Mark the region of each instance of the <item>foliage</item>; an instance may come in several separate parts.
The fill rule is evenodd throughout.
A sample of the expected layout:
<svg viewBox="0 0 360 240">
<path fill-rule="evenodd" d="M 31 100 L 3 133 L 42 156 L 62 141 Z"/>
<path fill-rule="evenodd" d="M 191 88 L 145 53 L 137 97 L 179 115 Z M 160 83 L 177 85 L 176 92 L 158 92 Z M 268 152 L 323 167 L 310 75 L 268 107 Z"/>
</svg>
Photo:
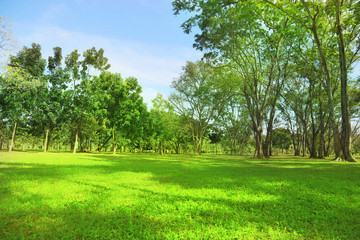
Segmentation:
<svg viewBox="0 0 360 240">
<path fill-rule="evenodd" d="M 232 95 L 233 93 L 233 89 L 229 83 L 233 80 L 223 67 L 221 72 L 216 70 L 212 64 L 202 61 L 197 62 L 187 62 L 186 66 L 183 67 L 183 72 L 177 80 L 173 81 L 172 86 L 177 92 L 173 94 L 169 97 L 169 101 L 175 112 L 184 118 L 190 131 L 192 137 L 194 153 L 201 153 L 202 140 L 211 122 L 216 121 L 220 116 L 223 110 L 223 106 Z"/>
<path fill-rule="evenodd" d="M 274 133 L 273 142 L 274 147 L 277 147 L 281 149 L 285 149 L 288 150 L 292 143 L 291 141 L 291 137 L 289 133 L 284 129 L 275 129 Z"/>
</svg>

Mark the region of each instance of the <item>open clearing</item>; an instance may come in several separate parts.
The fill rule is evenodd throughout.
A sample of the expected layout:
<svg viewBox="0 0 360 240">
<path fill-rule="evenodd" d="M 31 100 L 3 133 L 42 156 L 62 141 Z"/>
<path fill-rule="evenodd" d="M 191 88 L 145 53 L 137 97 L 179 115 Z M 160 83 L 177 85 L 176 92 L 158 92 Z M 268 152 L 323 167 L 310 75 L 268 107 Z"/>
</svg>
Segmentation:
<svg viewBox="0 0 360 240">
<path fill-rule="evenodd" d="M 287 156 L 274 157 L 270 159 L 256 160 L 249 157 L 205 155 L 201 156 L 171 155 L 158 156 L 154 155 L 116 155 L 94 154 L 0 152 L 0 239 L 178 239 L 328 239 L 360 239 L 360 163 L 340 163 Z"/>
</svg>

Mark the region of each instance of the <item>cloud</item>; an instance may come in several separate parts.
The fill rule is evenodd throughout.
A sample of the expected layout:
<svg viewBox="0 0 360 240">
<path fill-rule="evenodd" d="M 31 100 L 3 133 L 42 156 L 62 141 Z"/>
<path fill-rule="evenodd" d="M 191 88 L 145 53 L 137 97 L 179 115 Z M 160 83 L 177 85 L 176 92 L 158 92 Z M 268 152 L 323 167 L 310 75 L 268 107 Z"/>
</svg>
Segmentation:
<svg viewBox="0 0 360 240">
<path fill-rule="evenodd" d="M 62 3 L 57 3 L 59 4 L 51 5 L 48 9 L 48 10 L 44 12 L 41 16 L 41 20 L 45 22 L 48 22 L 58 17 L 62 16 L 69 11 L 69 10 L 66 5 Z"/>
<path fill-rule="evenodd" d="M 71 31 L 66 30 L 53 25 L 43 25 L 34 28 L 31 34 L 20 39 L 22 45 L 29 45 L 33 42 L 38 43 L 42 46 L 43 54 L 43 58 L 52 55 L 52 49 L 57 46 L 62 47 L 64 57 L 76 48 L 80 53 L 92 47 L 101 48 L 105 49 L 105 56 L 109 58 L 109 63 L 112 65 L 110 71 L 121 73 L 124 78 L 131 76 L 136 77 L 144 90 L 144 99 L 147 103 L 151 103 L 151 99 L 159 92 L 168 95 L 169 87 L 174 78 L 178 76 L 181 71 L 181 67 L 185 64 L 187 60 L 198 60 L 202 55 L 189 47 L 177 46 L 166 46 L 150 45 L 145 42 L 140 42 L 126 41 L 121 39 L 111 38 Z"/>
<path fill-rule="evenodd" d="M 152 107 L 152 102 L 151 100 L 155 98 L 159 92 L 158 91 L 151 88 L 147 88 L 143 89 L 143 90 L 142 94 L 141 94 L 145 103 L 147 103 L 148 110 L 149 109 L 153 108 Z"/>
</svg>

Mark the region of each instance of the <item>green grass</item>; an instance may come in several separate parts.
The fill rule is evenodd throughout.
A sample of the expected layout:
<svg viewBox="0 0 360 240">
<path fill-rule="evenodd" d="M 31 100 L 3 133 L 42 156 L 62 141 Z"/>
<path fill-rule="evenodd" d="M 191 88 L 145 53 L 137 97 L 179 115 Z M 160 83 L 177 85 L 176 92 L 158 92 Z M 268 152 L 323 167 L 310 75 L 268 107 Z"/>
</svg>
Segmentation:
<svg viewBox="0 0 360 240">
<path fill-rule="evenodd" d="M 89 154 L 0 152 L 0 239 L 360 239 L 360 163 L 338 163 L 327 160 L 314 160 L 285 156 L 262 160 L 256 160 L 249 157 L 211 156 L 199 156 L 193 157 L 181 155 L 162 156 L 146 155 L 111 155 Z"/>
</svg>

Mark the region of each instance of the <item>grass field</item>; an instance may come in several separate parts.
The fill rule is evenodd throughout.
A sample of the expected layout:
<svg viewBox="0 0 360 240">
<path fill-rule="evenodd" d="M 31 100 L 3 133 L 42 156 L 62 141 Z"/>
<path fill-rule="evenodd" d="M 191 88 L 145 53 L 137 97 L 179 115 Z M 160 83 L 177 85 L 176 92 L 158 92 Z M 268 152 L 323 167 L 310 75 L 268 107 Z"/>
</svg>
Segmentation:
<svg viewBox="0 0 360 240">
<path fill-rule="evenodd" d="M 338 163 L 327 160 L 313 160 L 288 156 L 276 157 L 272 159 L 256 160 L 249 157 L 168 155 L 163 156 L 147 155 L 111 155 L 89 154 L 0 152 L 0 239 L 360 239 L 360 163 Z"/>
</svg>

